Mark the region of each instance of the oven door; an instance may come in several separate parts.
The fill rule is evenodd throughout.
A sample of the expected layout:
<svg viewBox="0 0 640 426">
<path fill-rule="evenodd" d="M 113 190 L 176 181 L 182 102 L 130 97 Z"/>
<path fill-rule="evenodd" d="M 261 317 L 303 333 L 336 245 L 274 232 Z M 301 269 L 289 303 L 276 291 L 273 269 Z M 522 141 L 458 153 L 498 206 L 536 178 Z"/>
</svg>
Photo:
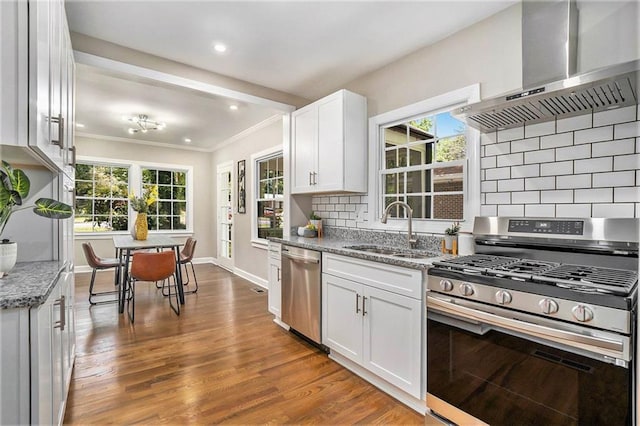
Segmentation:
<svg viewBox="0 0 640 426">
<path fill-rule="evenodd" d="M 598 424 L 631 425 L 633 419 L 631 399 L 632 395 L 631 341 L 629 337 L 550 320 L 544 318 L 429 292 L 427 298 L 427 405 L 434 412 L 458 424 L 478 424 L 483 422 L 493 425 L 594 425 Z"/>
</svg>

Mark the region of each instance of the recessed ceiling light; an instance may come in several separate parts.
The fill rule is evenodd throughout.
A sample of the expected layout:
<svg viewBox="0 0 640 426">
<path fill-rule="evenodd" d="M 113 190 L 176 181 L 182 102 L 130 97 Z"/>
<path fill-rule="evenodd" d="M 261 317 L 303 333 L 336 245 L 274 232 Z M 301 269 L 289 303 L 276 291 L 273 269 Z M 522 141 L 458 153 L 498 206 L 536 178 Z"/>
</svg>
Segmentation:
<svg viewBox="0 0 640 426">
<path fill-rule="evenodd" d="M 77 123 L 75 124 L 77 128 L 84 128 L 85 126 L 85 125 L 81 123 Z"/>
<path fill-rule="evenodd" d="M 190 143 L 192 140 L 189 138 L 184 138 L 184 142 L 186 143 Z"/>
<path fill-rule="evenodd" d="M 213 47 L 215 51 L 219 53 L 223 53 L 227 50 L 227 46 L 221 43 L 215 43 Z"/>
<path fill-rule="evenodd" d="M 230 105 L 229 108 L 231 110 L 238 110 L 238 106 L 236 105 Z"/>
</svg>

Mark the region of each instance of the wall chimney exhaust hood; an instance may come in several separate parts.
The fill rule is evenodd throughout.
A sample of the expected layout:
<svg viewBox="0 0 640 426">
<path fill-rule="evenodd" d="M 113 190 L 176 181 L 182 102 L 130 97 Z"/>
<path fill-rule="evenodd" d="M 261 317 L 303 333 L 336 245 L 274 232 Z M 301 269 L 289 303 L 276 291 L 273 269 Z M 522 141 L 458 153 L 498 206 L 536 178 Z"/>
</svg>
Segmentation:
<svg viewBox="0 0 640 426">
<path fill-rule="evenodd" d="M 638 104 L 638 95 L 640 59 L 576 75 L 577 51 L 577 11 L 575 0 L 537 1 L 525 0 L 522 5 L 523 15 L 522 19 L 523 91 L 487 100 L 457 108 L 453 114 L 464 120 L 471 126 L 485 132 L 505 129 L 588 113 Z"/>
</svg>

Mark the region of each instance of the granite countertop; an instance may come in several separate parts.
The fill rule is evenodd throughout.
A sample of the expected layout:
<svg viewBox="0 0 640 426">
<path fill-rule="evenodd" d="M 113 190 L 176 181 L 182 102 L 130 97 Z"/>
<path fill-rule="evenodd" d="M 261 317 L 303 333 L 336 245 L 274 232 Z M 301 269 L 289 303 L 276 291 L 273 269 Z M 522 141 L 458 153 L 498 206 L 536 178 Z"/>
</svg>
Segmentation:
<svg viewBox="0 0 640 426">
<path fill-rule="evenodd" d="M 15 266 L 8 274 L 0 278 L 0 309 L 23 308 L 31 308 L 39 306 L 45 302 L 55 285 L 57 277 L 64 266 L 60 261 L 41 261 L 37 262 L 19 262 Z"/>
<path fill-rule="evenodd" d="M 348 256 L 373 261 L 404 267 L 415 269 L 425 270 L 435 261 L 453 257 L 451 255 L 447 255 L 432 251 L 422 250 L 411 250 L 404 246 L 391 245 L 357 241 L 331 237 L 315 238 L 307 238 L 295 236 L 280 238 L 272 237 L 268 240 L 275 242 L 303 248 Z M 427 257 L 421 258 L 405 258 L 356 250 L 345 248 L 351 246 L 360 246 L 368 246 L 385 247 L 418 254 L 423 254 Z"/>
</svg>

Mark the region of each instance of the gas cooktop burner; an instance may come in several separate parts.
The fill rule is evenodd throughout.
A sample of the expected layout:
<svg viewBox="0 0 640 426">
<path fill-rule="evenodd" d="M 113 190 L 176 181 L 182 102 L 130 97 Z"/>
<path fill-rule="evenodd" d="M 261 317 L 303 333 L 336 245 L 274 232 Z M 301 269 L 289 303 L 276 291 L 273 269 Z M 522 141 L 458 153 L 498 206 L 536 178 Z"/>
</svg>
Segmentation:
<svg viewBox="0 0 640 426">
<path fill-rule="evenodd" d="M 536 275 L 557 267 L 560 263 L 539 261 L 535 260 L 523 259 L 516 262 L 498 266 L 487 271 L 488 276 L 489 275 L 503 276 L 526 279 L 531 279 L 533 275 Z"/>
<path fill-rule="evenodd" d="M 475 255 L 463 256 L 439 262 L 434 262 L 434 265 L 444 267 L 450 269 L 463 270 L 468 269 L 477 272 L 481 272 L 489 268 L 494 268 L 519 261 L 519 259 L 511 257 L 477 254 Z"/>
<path fill-rule="evenodd" d="M 638 279 L 637 275 L 634 271 L 578 265 L 564 264 L 545 272 L 533 278 L 537 281 L 552 283 L 557 285 L 584 291 L 599 291 L 617 294 L 627 294 L 635 285 Z"/>
</svg>

